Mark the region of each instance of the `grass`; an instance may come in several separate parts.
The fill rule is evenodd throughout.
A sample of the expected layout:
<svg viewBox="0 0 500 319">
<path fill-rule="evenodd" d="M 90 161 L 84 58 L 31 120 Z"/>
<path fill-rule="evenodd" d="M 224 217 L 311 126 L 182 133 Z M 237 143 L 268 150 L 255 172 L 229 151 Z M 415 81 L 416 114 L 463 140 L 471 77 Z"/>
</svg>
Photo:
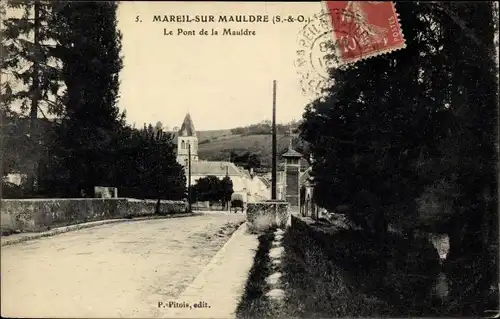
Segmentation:
<svg viewBox="0 0 500 319">
<path fill-rule="evenodd" d="M 392 310 L 388 303 L 377 297 L 365 293 L 357 287 L 356 278 L 350 276 L 346 270 L 331 259 L 323 248 L 308 232 L 305 226 L 294 222 L 294 226 L 286 232 L 284 239 L 285 254 L 283 271 L 286 284 L 287 302 L 282 314 L 282 318 L 309 318 L 371 316 L 375 317 L 391 315 Z"/>
<path fill-rule="evenodd" d="M 250 271 L 244 294 L 236 312 L 236 318 L 276 318 L 275 311 L 272 305 L 264 295 L 267 291 L 267 285 L 265 281 L 266 277 L 271 274 L 270 262 L 268 254 L 274 237 L 273 230 L 269 230 L 269 231 L 259 236 L 259 245 L 254 259 L 254 263 Z"/>
<path fill-rule="evenodd" d="M 224 129 L 220 130 L 208 130 L 196 132 L 200 141 L 203 140 L 211 140 L 215 139 L 222 138 L 233 135 L 230 129 Z"/>
<path fill-rule="evenodd" d="M 399 238 L 392 237 L 382 242 L 356 231 L 342 231 L 324 226 L 309 226 L 295 219 L 292 227 L 288 230 L 284 238 L 285 255 L 283 272 L 286 285 L 287 300 L 280 317 L 287 318 L 351 317 L 368 316 L 372 317 L 389 316 L 434 316 L 439 315 L 436 310 L 437 304 L 430 294 L 437 272 L 437 255 L 430 246 L 422 242 L 412 242 Z"/>
<path fill-rule="evenodd" d="M 208 140 L 212 140 L 226 137 L 231 136 L 233 135 L 231 131 L 231 129 L 223 129 L 219 130 L 213 130 L 197 131 L 197 136 L 199 141 Z M 171 131 L 168 133 L 172 134 L 173 138 L 175 143 L 177 138 L 178 132 L 176 131 Z"/>
<path fill-rule="evenodd" d="M 212 140 L 199 145 L 198 154 L 200 158 L 207 160 L 226 160 L 230 158 L 231 150 L 240 153 L 249 152 L 258 155 L 262 165 L 270 167 L 272 156 L 271 152 L 272 136 L 270 135 L 248 135 L 244 136 L 236 135 L 226 136 Z M 291 137 L 287 136 L 278 136 L 278 151 L 283 151 L 288 147 Z"/>
<path fill-rule="evenodd" d="M 200 131 L 197 132 L 199 144 L 198 153 L 200 159 L 212 161 L 227 161 L 230 157 L 232 151 L 241 154 L 248 152 L 258 155 L 263 167 L 271 167 L 272 161 L 272 134 L 240 135 L 234 134 L 229 130 L 222 130 Z M 278 154 L 285 152 L 288 147 L 292 137 L 288 135 L 277 135 L 277 144 Z M 174 133 L 174 144 L 177 140 L 177 133 Z"/>
</svg>

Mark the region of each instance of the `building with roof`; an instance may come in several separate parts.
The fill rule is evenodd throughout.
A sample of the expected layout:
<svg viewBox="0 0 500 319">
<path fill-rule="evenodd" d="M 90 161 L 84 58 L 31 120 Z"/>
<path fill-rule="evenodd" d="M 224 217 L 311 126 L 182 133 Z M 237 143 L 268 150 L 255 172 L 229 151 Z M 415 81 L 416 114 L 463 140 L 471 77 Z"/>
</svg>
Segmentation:
<svg viewBox="0 0 500 319">
<path fill-rule="evenodd" d="M 177 159 L 178 163 L 185 166 L 186 178 L 188 177 L 189 154 L 191 157 L 191 185 L 195 185 L 198 179 L 212 175 L 222 179 L 227 176 L 232 180 L 234 192 L 245 194 L 249 202 L 270 199 L 270 187 L 267 187 L 265 183 L 253 173 L 228 161 L 209 161 L 198 158 L 198 137 L 190 114 L 187 113 L 177 135 Z"/>
<path fill-rule="evenodd" d="M 177 161 L 182 165 L 184 165 L 188 159 L 189 152 L 188 145 L 191 145 L 191 156 L 192 161 L 198 161 L 198 140 L 190 114 L 188 113 L 185 117 L 177 136 Z"/>
<path fill-rule="evenodd" d="M 321 213 L 321 208 L 315 203 L 313 199 L 314 183 L 314 178 L 312 175 L 312 167 L 310 167 L 299 177 L 299 184 L 301 188 L 301 203 L 300 212 L 302 216 L 306 216 L 311 217 L 315 219 L 323 217 Z"/>
</svg>

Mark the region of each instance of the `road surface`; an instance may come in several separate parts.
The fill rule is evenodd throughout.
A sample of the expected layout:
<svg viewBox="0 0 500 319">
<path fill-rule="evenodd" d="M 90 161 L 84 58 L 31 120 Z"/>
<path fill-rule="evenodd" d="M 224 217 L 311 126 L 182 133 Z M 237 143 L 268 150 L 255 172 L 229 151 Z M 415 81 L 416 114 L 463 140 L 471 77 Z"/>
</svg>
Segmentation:
<svg viewBox="0 0 500 319">
<path fill-rule="evenodd" d="M 1 247 L 1 309 L 3 317 L 108 317 L 152 317 L 159 301 L 175 300 L 196 277 L 227 240 L 229 236 L 244 220 L 244 214 L 208 213 L 202 216 L 149 220 L 111 224 L 76 231 L 9 246 Z"/>
</svg>

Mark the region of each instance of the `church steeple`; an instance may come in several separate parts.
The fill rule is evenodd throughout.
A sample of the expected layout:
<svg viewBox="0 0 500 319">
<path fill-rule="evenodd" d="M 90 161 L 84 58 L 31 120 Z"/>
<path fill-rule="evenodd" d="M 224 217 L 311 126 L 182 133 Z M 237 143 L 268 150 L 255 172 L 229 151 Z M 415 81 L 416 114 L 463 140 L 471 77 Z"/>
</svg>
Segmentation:
<svg viewBox="0 0 500 319">
<path fill-rule="evenodd" d="M 191 118 L 190 113 L 187 113 L 185 117 L 181 127 L 179 131 L 179 136 L 196 136 L 196 132 Z"/>
<path fill-rule="evenodd" d="M 178 133 L 177 142 L 177 160 L 179 164 L 183 165 L 187 165 L 188 161 L 189 153 L 191 154 L 191 161 L 198 161 L 198 156 L 197 152 L 198 148 L 198 140 L 194 125 L 189 112 L 188 112 L 185 117 Z"/>
</svg>

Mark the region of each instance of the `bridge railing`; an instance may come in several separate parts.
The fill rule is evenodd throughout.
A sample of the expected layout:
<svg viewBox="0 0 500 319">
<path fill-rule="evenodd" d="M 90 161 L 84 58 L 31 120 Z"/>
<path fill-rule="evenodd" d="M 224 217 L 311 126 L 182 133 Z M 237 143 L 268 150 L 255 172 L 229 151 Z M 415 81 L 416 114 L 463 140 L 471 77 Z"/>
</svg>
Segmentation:
<svg viewBox="0 0 500 319">
<path fill-rule="evenodd" d="M 52 228 L 99 220 L 137 217 L 153 215 L 157 213 L 157 200 L 144 200 L 125 198 L 69 198 L 67 199 L 4 199 L 0 200 L 1 223 L 2 233 L 7 233 L 10 231 L 33 232 L 42 231 Z M 167 201 L 163 200 L 160 202 L 159 213 L 166 214 L 184 213 L 187 209 L 187 205 L 185 201 Z"/>
</svg>

